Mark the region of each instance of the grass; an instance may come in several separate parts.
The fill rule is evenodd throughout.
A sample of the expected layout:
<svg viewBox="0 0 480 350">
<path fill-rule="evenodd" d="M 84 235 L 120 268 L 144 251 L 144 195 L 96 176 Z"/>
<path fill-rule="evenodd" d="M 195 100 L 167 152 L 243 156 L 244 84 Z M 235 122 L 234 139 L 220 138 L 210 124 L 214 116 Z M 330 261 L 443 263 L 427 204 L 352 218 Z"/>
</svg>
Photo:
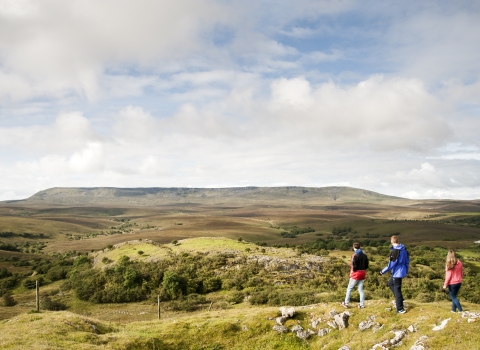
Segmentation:
<svg viewBox="0 0 480 350">
<path fill-rule="evenodd" d="M 97 317 L 80 315 L 67 311 L 32 314 L 25 313 L 0 323 L 1 340 L 0 345 L 1 349 L 19 349 L 23 348 L 50 349 L 70 348 L 75 349 L 250 349 L 337 349 L 344 345 L 349 345 L 351 349 L 369 349 L 375 344 L 394 337 L 392 331 L 406 329 L 413 324 L 417 331 L 406 335 L 399 349 L 409 349 L 422 334 L 428 336 L 427 345 L 430 349 L 475 348 L 480 342 L 480 334 L 478 330 L 478 322 L 469 323 L 459 314 L 450 314 L 448 302 L 430 303 L 407 302 L 409 306 L 407 314 L 397 315 L 392 311 L 386 310 L 392 306 L 388 300 L 368 300 L 365 309 L 349 309 L 351 315 L 348 328 L 342 331 L 334 330 L 323 338 L 315 335 L 306 341 L 299 340 L 293 333 L 279 334 L 272 329 L 275 322 L 272 318 L 278 316 L 278 308 L 270 307 L 253 307 L 245 304 L 233 309 L 163 315 L 161 320 L 154 319 L 143 321 L 115 322 Z M 330 310 L 345 311 L 336 303 L 321 303 L 297 308 L 296 318 L 287 321 L 285 325 L 290 328 L 294 325 L 299 324 L 306 329 L 311 327 L 311 320 L 322 319 L 318 328 L 330 327 L 326 324 Z M 375 333 L 371 330 L 359 331 L 358 324 L 373 315 L 383 327 Z M 436 332 L 431 329 L 447 318 L 452 318 L 443 331 Z M 477 305 L 464 304 L 467 309 L 474 311 Z M 97 329 L 98 335 L 92 326 Z"/>
</svg>

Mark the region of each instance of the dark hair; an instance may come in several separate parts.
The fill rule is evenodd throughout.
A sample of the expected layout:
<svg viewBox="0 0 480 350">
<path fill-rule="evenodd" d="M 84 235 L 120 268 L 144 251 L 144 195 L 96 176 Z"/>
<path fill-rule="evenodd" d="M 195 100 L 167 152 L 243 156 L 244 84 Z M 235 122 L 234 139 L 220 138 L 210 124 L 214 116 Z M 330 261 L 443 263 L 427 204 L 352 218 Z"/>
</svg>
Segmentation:
<svg viewBox="0 0 480 350">
<path fill-rule="evenodd" d="M 360 243 L 356 242 L 353 244 L 353 248 L 355 249 L 359 249 L 360 247 Z"/>
</svg>

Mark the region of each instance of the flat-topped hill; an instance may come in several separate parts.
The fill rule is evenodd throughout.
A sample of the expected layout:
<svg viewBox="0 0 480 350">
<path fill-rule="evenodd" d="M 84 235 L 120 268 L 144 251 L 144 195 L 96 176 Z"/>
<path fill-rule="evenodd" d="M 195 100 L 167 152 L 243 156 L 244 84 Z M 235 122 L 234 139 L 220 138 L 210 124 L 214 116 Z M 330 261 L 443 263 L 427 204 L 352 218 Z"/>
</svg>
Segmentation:
<svg viewBox="0 0 480 350">
<path fill-rule="evenodd" d="M 323 187 L 319 188 L 309 187 L 249 187 L 215 188 L 123 188 L 104 187 L 84 188 L 63 188 L 59 187 L 41 191 L 23 201 L 9 202 L 10 205 L 14 203 L 34 205 L 36 204 L 88 206 L 95 205 L 135 205 L 144 206 L 181 203 L 217 204 L 224 203 L 234 204 L 240 202 L 247 204 L 289 202 L 287 203 L 319 204 L 356 202 L 362 203 L 407 204 L 413 202 L 404 198 L 390 196 L 366 190 L 348 187 Z"/>
</svg>

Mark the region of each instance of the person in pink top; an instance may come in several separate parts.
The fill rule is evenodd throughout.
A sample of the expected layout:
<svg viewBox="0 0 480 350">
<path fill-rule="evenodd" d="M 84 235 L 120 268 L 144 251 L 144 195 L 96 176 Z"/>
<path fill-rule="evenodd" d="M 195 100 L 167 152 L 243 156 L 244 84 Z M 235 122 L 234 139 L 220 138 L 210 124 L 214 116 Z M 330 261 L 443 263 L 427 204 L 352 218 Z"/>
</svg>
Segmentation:
<svg viewBox="0 0 480 350">
<path fill-rule="evenodd" d="M 448 288 L 449 293 L 452 301 L 452 312 L 463 311 L 457 296 L 462 283 L 463 271 L 463 266 L 460 260 L 457 259 L 453 250 L 450 250 L 447 255 L 446 262 L 446 269 L 445 280 L 443 288 Z"/>
</svg>

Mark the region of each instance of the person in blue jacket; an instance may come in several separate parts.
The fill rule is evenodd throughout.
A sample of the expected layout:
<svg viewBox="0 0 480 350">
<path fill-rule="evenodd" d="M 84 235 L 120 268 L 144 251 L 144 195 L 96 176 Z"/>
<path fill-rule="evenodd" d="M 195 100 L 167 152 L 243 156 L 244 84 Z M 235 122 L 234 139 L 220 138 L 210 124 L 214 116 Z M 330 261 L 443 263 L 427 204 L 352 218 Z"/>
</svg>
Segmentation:
<svg viewBox="0 0 480 350">
<path fill-rule="evenodd" d="M 395 299 L 397 313 L 401 314 L 405 313 L 404 302 L 402 291 L 402 280 L 407 275 L 410 261 L 408 252 L 404 245 L 399 242 L 398 236 L 395 235 L 391 237 L 391 242 L 392 246 L 388 265 L 384 269 L 380 271 L 380 276 L 391 270 L 392 274 L 388 284 L 394 295 Z"/>
</svg>

